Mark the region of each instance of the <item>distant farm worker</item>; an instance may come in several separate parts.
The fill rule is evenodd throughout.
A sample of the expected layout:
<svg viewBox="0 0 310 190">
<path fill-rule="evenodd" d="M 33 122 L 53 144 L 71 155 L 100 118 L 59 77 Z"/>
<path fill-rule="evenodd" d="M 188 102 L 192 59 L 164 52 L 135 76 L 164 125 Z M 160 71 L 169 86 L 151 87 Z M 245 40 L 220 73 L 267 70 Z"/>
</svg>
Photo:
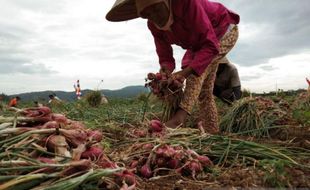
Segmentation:
<svg viewBox="0 0 310 190">
<path fill-rule="evenodd" d="M 306 80 L 308 84 L 308 93 L 310 96 L 310 81 L 307 77 Z"/>
<path fill-rule="evenodd" d="M 58 104 L 62 102 L 62 100 L 55 95 L 57 94 L 51 94 L 50 96 L 49 94 L 50 101 L 49 99 L 48 104 Z"/>
<path fill-rule="evenodd" d="M 76 97 L 78 100 L 81 99 L 81 94 L 82 96 L 81 91 L 79 80 L 78 79 L 76 84 L 74 84 L 75 94 L 76 92 Z"/>
<path fill-rule="evenodd" d="M 232 64 L 229 61 L 226 57 L 223 57 L 219 62 L 218 70 L 217 70 L 215 83 L 214 86 L 213 94 L 219 98 L 224 102 L 228 104 L 230 104 L 236 100 L 240 99 L 242 94 L 241 89 L 241 85 L 237 68 Z"/>
<path fill-rule="evenodd" d="M 11 107 L 17 107 L 17 105 L 21 98 L 18 96 L 15 97 L 10 100 L 10 101 L 8 106 Z"/>
<path fill-rule="evenodd" d="M 219 3 L 206 0 L 117 0 L 112 8 L 108 13 L 106 17 L 108 21 L 123 21 L 140 17 L 148 20 L 147 25 L 154 38 L 157 53 L 159 58 L 160 72 L 172 73 L 172 79 L 183 77 L 187 79 L 183 98 L 176 113 L 170 120 L 165 123 L 166 127 L 174 128 L 184 123 L 188 115 L 191 113 L 193 106 L 197 100 L 199 104 L 199 121 L 208 133 L 216 133 L 218 130 L 218 117 L 217 110 L 213 96 L 213 88 L 219 60 L 223 57 L 232 49 L 236 42 L 238 37 L 238 30 L 239 16 L 235 13 L 229 10 L 223 5 Z M 173 73 L 175 66 L 175 61 L 171 44 L 175 44 L 187 50 L 183 57 L 181 71 Z"/>
</svg>

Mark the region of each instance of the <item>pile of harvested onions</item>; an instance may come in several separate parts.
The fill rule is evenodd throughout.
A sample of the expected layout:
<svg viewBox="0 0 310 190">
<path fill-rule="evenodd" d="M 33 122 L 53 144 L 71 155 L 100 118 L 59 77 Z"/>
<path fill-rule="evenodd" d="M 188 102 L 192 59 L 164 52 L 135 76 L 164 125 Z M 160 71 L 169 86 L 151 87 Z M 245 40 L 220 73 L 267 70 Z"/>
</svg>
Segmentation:
<svg viewBox="0 0 310 190">
<path fill-rule="evenodd" d="M 100 131 L 87 129 L 81 122 L 73 121 L 60 114 L 52 113 L 49 107 L 39 107 L 37 108 L 29 108 L 17 110 L 16 117 L 0 117 L 0 124 L 0 190 L 5 189 L 56 189 L 80 189 L 84 186 L 92 186 L 94 190 L 98 188 L 113 189 L 133 189 L 136 185 L 134 174 L 125 169 L 120 167 L 106 156 L 100 143 L 104 137 Z"/>
<path fill-rule="evenodd" d="M 160 135 L 154 136 L 150 135 L 143 138 L 130 139 L 130 140 L 121 142 L 115 145 L 117 148 L 127 147 L 127 152 L 122 152 L 122 160 L 130 165 L 139 166 L 135 168 L 137 173 L 145 177 L 150 176 L 154 176 L 155 171 L 159 170 L 163 167 L 169 169 L 173 168 L 167 163 L 170 161 L 179 163 L 178 167 L 173 170 L 176 171 L 190 161 L 194 159 L 196 164 L 199 157 L 209 158 L 211 163 L 215 165 L 223 165 L 228 166 L 235 164 L 255 165 L 261 161 L 266 160 L 278 160 L 293 166 L 310 168 L 310 165 L 305 164 L 310 156 L 310 150 L 289 146 L 285 147 L 277 145 L 261 144 L 234 137 L 223 136 L 204 134 L 198 129 L 180 128 L 176 130 L 167 128 L 163 128 Z M 180 153 L 185 160 L 181 160 L 175 161 L 175 155 L 178 159 Z M 150 125 L 150 129 L 154 129 L 154 123 L 157 125 L 158 121 L 149 123 Z M 203 171 L 200 166 L 197 171 Z M 116 161 L 117 156 L 112 156 Z M 212 169 L 212 164 L 209 164 L 210 169 Z M 206 167 L 202 169 L 209 171 Z M 162 156 L 164 155 L 174 155 L 172 156 Z M 141 172 L 142 166 L 144 166 L 143 170 Z"/>
</svg>

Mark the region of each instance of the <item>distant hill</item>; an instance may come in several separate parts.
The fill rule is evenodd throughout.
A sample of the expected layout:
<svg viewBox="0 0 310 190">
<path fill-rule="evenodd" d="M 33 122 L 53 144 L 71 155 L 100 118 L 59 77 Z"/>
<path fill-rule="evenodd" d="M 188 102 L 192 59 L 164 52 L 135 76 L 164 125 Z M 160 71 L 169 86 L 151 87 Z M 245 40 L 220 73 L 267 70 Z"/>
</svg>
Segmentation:
<svg viewBox="0 0 310 190">
<path fill-rule="evenodd" d="M 24 93 L 12 95 L 9 97 L 19 96 L 24 101 L 33 101 L 38 100 L 45 101 L 49 99 L 48 95 L 55 93 L 60 99 L 68 101 L 72 101 L 75 100 L 75 92 L 57 91 L 39 91 L 41 92 L 36 92 Z M 105 89 L 101 90 L 102 93 L 109 98 L 131 98 L 136 96 L 142 93 L 147 93 L 148 89 L 143 86 L 129 86 L 124 88 L 116 90 L 111 90 Z M 82 95 L 84 95 L 91 91 L 92 90 L 86 89 L 88 90 L 82 90 Z"/>
</svg>

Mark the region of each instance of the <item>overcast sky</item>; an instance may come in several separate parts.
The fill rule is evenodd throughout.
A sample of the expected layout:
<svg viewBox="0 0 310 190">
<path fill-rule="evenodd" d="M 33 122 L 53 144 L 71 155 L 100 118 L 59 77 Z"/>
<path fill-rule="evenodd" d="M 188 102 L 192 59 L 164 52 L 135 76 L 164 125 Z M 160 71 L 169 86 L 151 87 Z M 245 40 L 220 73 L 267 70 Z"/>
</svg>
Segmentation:
<svg viewBox="0 0 310 190">
<path fill-rule="evenodd" d="M 149 72 L 156 72 L 159 68 L 158 61 L 152 37 L 146 26 L 146 21 L 141 19 L 117 23 L 112 23 L 105 20 L 105 15 L 113 4 L 115 0 L 0 0 L 0 93 L 12 94 L 25 92 L 49 90 L 58 90 L 73 91 L 73 84 L 79 78 L 82 88 L 94 89 L 98 88 L 117 89 L 130 85 L 143 85 L 145 76 Z M 236 46 L 228 57 L 233 63 L 237 65 L 242 82 L 242 87 L 257 92 L 268 92 L 277 88 L 286 89 L 307 88 L 305 77 L 310 77 L 310 21 L 309 17 L 310 11 L 309 0 L 300 0 L 296 1 L 288 0 L 258 0 L 254 1 L 244 0 L 218 0 L 229 8 L 240 14 L 241 22 L 239 26 L 240 36 Z M 185 52 L 181 48 L 174 46 L 174 54 L 177 61 L 177 68 L 180 69 L 180 60 Z"/>
</svg>

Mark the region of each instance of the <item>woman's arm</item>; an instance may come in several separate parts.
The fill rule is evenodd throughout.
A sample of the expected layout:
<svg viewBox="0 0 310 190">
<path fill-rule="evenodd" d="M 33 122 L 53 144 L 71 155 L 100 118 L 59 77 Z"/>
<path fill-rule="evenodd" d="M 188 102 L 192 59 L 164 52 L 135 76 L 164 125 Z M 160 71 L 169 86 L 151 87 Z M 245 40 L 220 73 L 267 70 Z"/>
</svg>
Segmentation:
<svg viewBox="0 0 310 190">
<path fill-rule="evenodd" d="M 156 51 L 159 58 L 159 63 L 161 67 L 161 69 L 168 70 L 171 74 L 175 68 L 175 60 L 173 57 L 173 50 L 170 44 L 164 39 L 163 34 L 156 29 L 155 28 L 149 21 L 148 23 L 148 27 L 153 35 L 156 48 Z"/>
<path fill-rule="evenodd" d="M 184 11 L 184 18 L 185 24 L 190 26 L 191 32 L 198 36 L 199 40 L 193 45 L 199 49 L 192 51 L 194 50 L 189 50 L 185 53 L 188 55 L 184 57 L 182 61 L 184 63 L 189 62 L 188 66 L 192 68 L 195 74 L 200 75 L 204 72 L 207 67 L 218 54 L 219 52 L 219 41 L 216 36 L 209 18 L 206 12 L 204 1 L 198 0 L 183 0 L 185 4 L 184 9 L 187 8 Z"/>
</svg>

